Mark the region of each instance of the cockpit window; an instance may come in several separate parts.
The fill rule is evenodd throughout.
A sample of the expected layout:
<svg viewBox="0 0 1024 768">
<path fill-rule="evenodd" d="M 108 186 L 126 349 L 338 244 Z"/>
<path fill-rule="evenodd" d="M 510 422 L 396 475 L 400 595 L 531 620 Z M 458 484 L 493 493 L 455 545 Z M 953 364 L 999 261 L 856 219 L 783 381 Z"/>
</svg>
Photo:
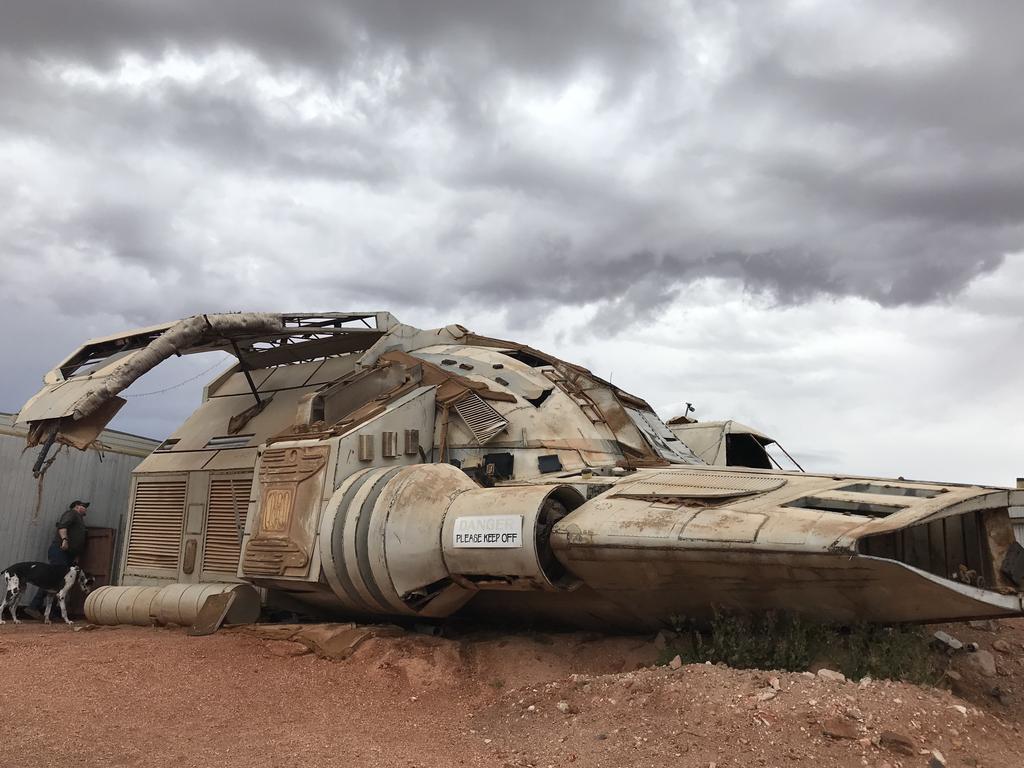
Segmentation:
<svg viewBox="0 0 1024 768">
<path fill-rule="evenodd" d="M 764 447 L 753 435 L 742 433 L 726 434 L 726 462 L 728 466 L 739 466 L 764 469 L 771 469 L 772 465 Z"/>
</svg>

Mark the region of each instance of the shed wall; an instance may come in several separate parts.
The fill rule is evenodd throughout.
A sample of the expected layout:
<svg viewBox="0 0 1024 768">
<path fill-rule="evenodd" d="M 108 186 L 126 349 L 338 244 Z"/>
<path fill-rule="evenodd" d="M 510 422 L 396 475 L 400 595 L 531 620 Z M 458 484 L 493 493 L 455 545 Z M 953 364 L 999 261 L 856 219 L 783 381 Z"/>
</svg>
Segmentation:
<svg viewBox="0 0 1024 768">
<path fill-rule="evenodd" d="M 1024 507 L 1011 507 L 1009 511 L 1016 539 L 1024 547 Z"/>
<path fill-rule="evenodd" d="M 91 502 L 86 519 L 87 526 L 112 528 L 118 531 L 116 545 L 118 549 L 127 518 L 132 471 L 152 449 L 159 445 L 157 441 L 107 430 L 98 438 L 104 447 L 103 452 L 92 448 L 85 452 L 63 447 L 39 483 L 32 475 L 32 468 L 40 448 L 25 449 L 24 429 L 13 426 L 14 416 L 0 413 L 0 568 L 24 560 L 44 560 L 58 518 L 72 500 L 80 498 Z"/>
</svg>

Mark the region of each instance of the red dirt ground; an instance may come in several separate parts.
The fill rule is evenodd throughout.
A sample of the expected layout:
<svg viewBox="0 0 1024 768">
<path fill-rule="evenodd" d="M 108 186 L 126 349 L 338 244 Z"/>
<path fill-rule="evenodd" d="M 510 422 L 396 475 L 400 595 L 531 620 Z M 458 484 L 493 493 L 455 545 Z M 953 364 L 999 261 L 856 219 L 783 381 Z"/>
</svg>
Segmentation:
<svg viewBox="0 0 1024 768">
<path fill-rule="evenodd" d="M 1024 621 L 1002 621 L 992 630 L 957 625 L 949 629 L 962 640 L 976 640 L 997 659 L 996 678 L 986 678 L 960 655 L 953 661 L 962 678 L 954 683 L 964 700 L 946 690 L 882 681 L 837 683 L 806 674 L 734 670 L 720 666 L 651 667 L 658 653 L 649 637 L 609 637 L 581 634 L 471 634 L 460 641 L 415 635 L 368 640 L 346 661 L 321 660 L 296 644 L 229 632 L 203 638 L 187 637 L 182 630 L 123 627 L 78 631 L 29 623 L 0 627 L 0 695 L 8 708 L 0 723 L 0 766 L 166 766 L 282 767 L 327 766 L 651 766 L 696 767 L 757 766 L 905 768 L 930 765 L 936 749 L 947 766 L 1023 766 Z M 913 755 L 896 752 L 878 741 L 883 731 L 895 731 L 913 742 Z M 1002 702 L 991 694 L 1000 687 Z"/>
</svg>

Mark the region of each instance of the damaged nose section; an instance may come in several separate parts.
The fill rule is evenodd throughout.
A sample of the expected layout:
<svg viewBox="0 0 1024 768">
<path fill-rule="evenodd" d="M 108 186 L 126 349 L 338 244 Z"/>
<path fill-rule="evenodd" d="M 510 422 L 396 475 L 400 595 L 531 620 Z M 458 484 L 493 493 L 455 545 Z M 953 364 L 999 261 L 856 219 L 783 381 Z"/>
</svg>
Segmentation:
<svg viewBox="0 0 1024 768">
<path fill-rule="evenodd" d="M 953 594 L 978 603 L 979 615 L 991 615 L 1003 607 L 1007 613 L 1019 613 L 1022 609 L 1021 595 L 1024 591 L 1024 549 L 1014 536 L 1008 509 L 1020 493 L 1010 491 L 983 494 L 900 528 L 865 535 L 856 542 L 856 551 L 864 557 L 904 565 L 928 581 L 934 581 Z M 958 598 L 950 597 L 946 600 L 961 602 Z"/>
<path fill-rule="evenodd" d="M 707 618 L 715 608 L 730 611 L 784 610 L 828 621 L 924 622 L 1021 615 L 1024 550 L 1014 539 L 1008 509 L 1024 504 L 1023 492 L 951 485 L 942 486 L 894 481 L 701 468 L 641 473 L 567 515 L 555 528 L 551 541 L 556 555 L 568 570 L 639 617 L 682 615 Z"/>
<path fill-rule="evenodd" d="M 16 420 L 29 425 L 28 446 L 43 445 L 33 471 L 38 475 L 49 450 L 55 442 L 82 449 L 90 445 L 126 401 L 117 395 L 150 370 L 171 356 L 216 350 L 237 350 L 240 343 L 283 331 L 284 323 L 281 316 L 262 313 L 198 315 L 175 322 L 93 340 L 78 349 L 45 376 L 43 389 L 27 402 Z"/>
</svg>

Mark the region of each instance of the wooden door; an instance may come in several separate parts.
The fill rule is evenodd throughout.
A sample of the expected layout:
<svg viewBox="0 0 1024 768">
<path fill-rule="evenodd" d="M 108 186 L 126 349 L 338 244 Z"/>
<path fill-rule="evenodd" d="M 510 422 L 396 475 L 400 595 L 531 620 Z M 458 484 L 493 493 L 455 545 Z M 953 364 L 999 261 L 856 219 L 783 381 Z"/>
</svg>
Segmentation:
<svg viewBox="0 0 1024 768">
<path fill-rule="evenodd" d="M 94 579 L 93 589 L 111 584 L 112 580 L 116 539 L 116 528 L 86 527 L 86 546 L 79 562 L 86 573 Z M 85 597 L 77 586 L 69 594 L 67 605 L 70 617 L 82 617 Z"/>
</svg>

